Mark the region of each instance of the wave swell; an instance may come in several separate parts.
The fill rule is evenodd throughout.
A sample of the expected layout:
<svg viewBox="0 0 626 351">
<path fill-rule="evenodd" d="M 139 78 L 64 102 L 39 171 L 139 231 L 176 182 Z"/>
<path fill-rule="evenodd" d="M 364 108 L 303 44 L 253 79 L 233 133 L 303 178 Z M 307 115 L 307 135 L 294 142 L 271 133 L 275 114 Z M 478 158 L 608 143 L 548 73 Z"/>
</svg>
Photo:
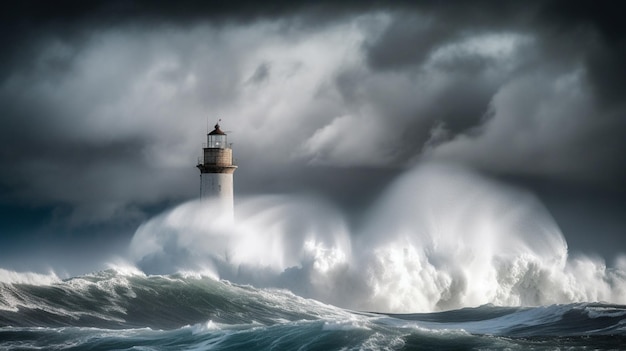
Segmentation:
<svg viewBox="0 0 626 351">
<path fill-rule="evenodd" d="M 500 307 L 491 305 L 432 313 L 404 314 L 382 314 L 354 312 L 299 297 L 285 290 L 259 289 L 204 277 L 182 275 L 152 276 L 122 272 L 112 269 L 62 281 L 45 284 L 19 283 L 1 283 L 0 348 L 93 349 L 244 349 L 298 349 L 317 350 L 340 349 L 352 350 L 363 349 L 394 350 L 423 348 L 514 348 L 553 349 L 557 347 L 578 347 L 591 345 L 598 349 L 619 349 L 626 340 L 626 306 L 597 303 L 581 303 L 535 307 Z M 9 304 L 7 295 L 14 296 Z"/>
</svg>

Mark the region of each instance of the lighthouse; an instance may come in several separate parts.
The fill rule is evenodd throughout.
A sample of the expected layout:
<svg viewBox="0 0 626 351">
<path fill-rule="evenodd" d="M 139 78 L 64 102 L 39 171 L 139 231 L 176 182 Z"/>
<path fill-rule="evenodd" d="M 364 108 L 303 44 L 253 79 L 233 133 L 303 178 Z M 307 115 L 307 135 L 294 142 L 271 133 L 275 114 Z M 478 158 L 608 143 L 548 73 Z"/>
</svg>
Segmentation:
<svg viewBox="0 0 626 351">
<path fill-rule="evenodd" d="M 227 134 L 222 131 L 219 124 L 216 124 L 213 131 L 207 134 L 207 143 L 203 150 L 203 156 L 199 158 L 197 166 L 201 173 L 200 188 L 200 195 L 201 199 L 215 199 L 221 208 L 221 212 L 228 218 L 232 219 L 234 215 L 233 174 L 237 167 L 233 163 L 232 150 L 227 140 Z"/>
</svg>

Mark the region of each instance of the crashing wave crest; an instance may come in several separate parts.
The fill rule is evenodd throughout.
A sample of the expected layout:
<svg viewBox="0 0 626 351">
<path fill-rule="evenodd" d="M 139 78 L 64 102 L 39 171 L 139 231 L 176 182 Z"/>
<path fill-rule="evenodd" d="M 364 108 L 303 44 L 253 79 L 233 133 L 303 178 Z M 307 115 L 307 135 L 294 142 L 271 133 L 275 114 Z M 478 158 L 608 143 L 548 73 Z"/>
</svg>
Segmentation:
<svg viewBox="0 0 626 351">
<path fill-rule="evenodd" d="M 568 258 L 566 242 L 557 225 L 539 201 L 532 195 L 489 180 L 463 169 L 432 165 L 420 167 L 406 174 L 394 184 L 372 210 L 362 228 L 351 230 L 340 212 L 320 200 L 289 196 L 263 196 L 244 199 L 237 205 L 235 223 L 222 219 L 212 202 L 189 202 L 151 219 L 137 230 L 130 246 L 131 258 L 146 272 L 167 273 L 179 271 L 209 271 L 221 279 L 263 287 L 287 288 L 297 294 L 351 309 L 392 312 L 438 311 L 487 304 L 514 306 L 530 306 L 587 301 L 626 303 L 626 259 L 618 260 L 616 267 L 608 268 L 604 262 L 585 257 Z"/>
</svg>

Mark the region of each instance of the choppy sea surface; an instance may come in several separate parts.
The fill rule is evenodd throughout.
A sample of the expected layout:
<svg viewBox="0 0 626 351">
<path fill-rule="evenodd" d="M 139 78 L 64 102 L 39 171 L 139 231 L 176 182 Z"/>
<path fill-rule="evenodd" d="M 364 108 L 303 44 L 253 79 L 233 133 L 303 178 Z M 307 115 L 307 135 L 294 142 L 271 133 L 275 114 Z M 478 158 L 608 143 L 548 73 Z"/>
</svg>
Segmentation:
<svg viewBox="0 0 626 351">
<path fill-rule="evenodd" d="M 461 169 L 438 166 L 421 166 L 400 176 L 358 221 L 348 221 L 347 215 L 327 202 L 301 195 L 265 195 L 238 199 L 234 217 L 221 215 L 219 201 L 189 201 L 149 219 L 137 228 L 126 253 L 107 262 L 109 269 L 62 280 L 56 274 L 20 273 L 0 268 L 0 350 L 452 350 L 465 349 L 488 350 L 626 350 L 626 253 L 610 263 L 599 257 L 569 254 L 566 238 L 546 208 L 533 195 Z"/>
<path fill-rule="evenodd" d="M 626 306 L 601 303 L 582 303 L 560 304 L 536 307 L 499 307 L 491 305 L 432 313 L 389 314 L 347 310 L 295 295 L 287 290 L 261 289 L 197 275 L 151 275 L 123 272 L 112 269 L 64 280 L 0 282 L 0 349 L 5 350 L 427 350 L 460 349 L 562 350 L 571 349 L 626 349 Z"/>
</svg>

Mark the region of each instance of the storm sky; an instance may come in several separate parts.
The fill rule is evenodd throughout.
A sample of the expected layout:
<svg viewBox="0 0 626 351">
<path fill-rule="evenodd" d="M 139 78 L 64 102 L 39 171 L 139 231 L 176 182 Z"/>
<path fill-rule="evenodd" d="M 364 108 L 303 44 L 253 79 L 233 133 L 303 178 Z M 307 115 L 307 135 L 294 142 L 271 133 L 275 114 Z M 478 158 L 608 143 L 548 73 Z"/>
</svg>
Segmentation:
<svg viewBox="0 0 626 351">
<path fill-rule="evenodd" d="M 306 192 L 325 198 L 357 216 L 403 171 L 426 161 L 459 164 L 539 196 L 562 229 L 572 250 L 610 257 L 626 250 L 626 41 L 623 21 L 613 2 L 549 1 L 489 1 L 335 2 L 103 1 L 13 1 L 4 3 L 0 12 L 0 107 L 0 139 L 0 266 L 21 269 L 42 269 L 49 260 L 67 266 L 105 256 L 127 245 L 137 225 L 159 211 L 198 196 L 200 175 L 195 166 L 208 130 L 221 118 L 222 129 L 228 131 L 239 170 L 235 173 L 235 195 Z"/>
</svg>

